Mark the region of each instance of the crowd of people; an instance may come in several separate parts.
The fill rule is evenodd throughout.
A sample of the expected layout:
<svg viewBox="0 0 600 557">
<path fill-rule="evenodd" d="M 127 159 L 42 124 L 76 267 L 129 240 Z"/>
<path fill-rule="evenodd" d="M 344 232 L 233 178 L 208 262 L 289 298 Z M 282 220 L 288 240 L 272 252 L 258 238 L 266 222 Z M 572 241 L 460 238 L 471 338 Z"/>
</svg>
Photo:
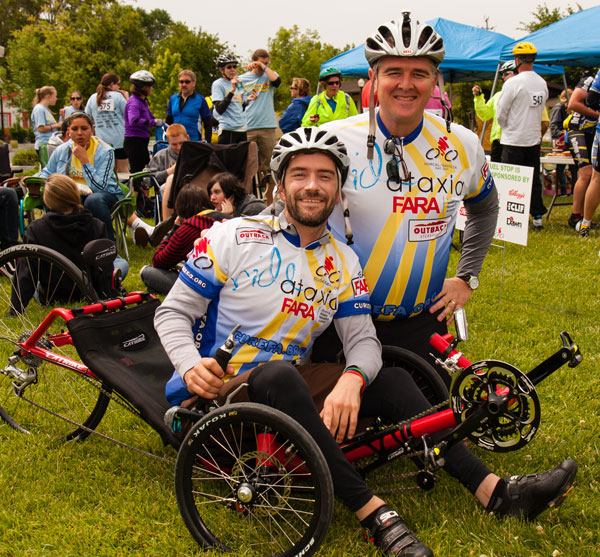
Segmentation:
<svg viewBox="0 0 600 557">
<path fill-rule="evenodd" d="M 479 285 L 479 274 L 496 228 L 499 195 L 477 135 L 448 119 L 449 106 L 437 77 L 445 52 L 444 41 L 431 26 L 404 12 L 399 19 L 385 23 L 365 39 L 365 55 L 369 65 L 368 111 L 359 114 L 352 98 L 341 90 L 341 72 L 329 66 L 318 76 L 323 92 L 311 97 L 309 81 L 295 77 L 290 88 L 292 100 L 278 123 L 284 133 L 277 142 L 273 92 L 282 83 L 265 50 L 256 50 L 244 74 L 238 74 L 238 59 L 226 52 L 215 61 L 222 76 L 212 84 L 212 113 L 208 100 L 195 91 L 196 75 L 188 69 L 179 74 L 180 91 L 170 97 L 165 117 L 168 147 L 149 157 L 149 128 L 164 124 L 147 108 L 155 78 L 144 69 L 132 74 L 130 95 L 120 89 L 119 75 L 106 73 L 82 113 L 80 92 L 71 92 L 72 111 L 64 110 L 65 142 L 54 150 L 41 175 L 48 178 L 44 199 L 50 211 L 32 232 L 55 224 L 76 223 L 92 235 L 114 238 L 109 209 L 122 195 L 114 173 L 125 160 L 132 172 L 150 169 L 168 199 L 180 150 L 187 141 L 210 141 L 217 120 L 220 145 L 254 141 L 258 146 L 262 175 L 272 177 L 281 202 L 270 207 L 247 192 L 233 172 L 217 173 L 204 188 L 192 183 L 178 186 L 170 225 L 153 228 L 135 214 L 129 222 L 136 243 L 158 247 L 140 276 L 149 289 L 167 296 L 155 315 L 155 326 L 175 371 L 165 390 L 169 401 L 176 405 L 225 396 L 238 382 L 248 382 L 247 399 L 279 408 L 302 424 L 319 445 L 331 470 L 335 494 L 354 513 L 377 547 L 386 555 L 428 556 L 434 553 L 381 498 L 375 496 L 341 451 L 337 443 L 354 436 L 358 417 L 377 416 L 398 422 L 429 407 L 408 373 L 399 368 L 382 368 L 381 344 L 404 347 L 430 361 L 429 339 L 432 333 L 444 334 L 455 310 L 464 306 Z M 543 114 L 548 96 L 546 82 L 533 71 L 536 49 L 530 42 L 516 45 L 513 60 L 502 67 L 503 89 L 487 102 L 474 86 L 475 107 L 482 119 L 492 119 L 492 160 L 534 167 L 531 213 L 534 228 L 540 228 L 544 208 L 539 173 Z M 461 443 L 446 452 L 444 468 L 474 495 L 488 513 L 531 520 L 548 507 L 561 504 L 573 484 L 578 464 L 568 459 L 545 473 L 500 478 Z M 589 133 L 600 99 L 600 74 L 576 87 L 566 109 L 581 111 L 570 116 L 568 142 L 580 167 L 580 177 L 592 163 L 579 212 L 570 217 L 582 235 L 592 226 L 589 206 L 600 201 L 596 140 Z M 62 125 L 48 109 L 56 102 L 56 91 L 48 86 L 39 90 L 33 116 L 37 149 Z M 454 276 L 447 276 L 452 236 L 461 201 L 467 213 L 461 256 Z M 243 333 L 225 370 L 214 359 L 218 348 L 238 322 Z M 423 155 L 440 140 L 458 155 L 444 163 L 423 164 Z M 70 190 L 68 204 L 49 199 L 59 186 Z M 447 174 L 460 175 L 463 187 L 446 190 Z M 422 224 L 441 222 L 447 225 L 423 232 Z M 591 139 L 586 157 L 580 142 Z M 283 281 L 297 285 L 286 294 Z M 337 363 L 341 348 L 347 361 Z M 225 384 L 225 375 L 237 375 Z"/>
</svg>

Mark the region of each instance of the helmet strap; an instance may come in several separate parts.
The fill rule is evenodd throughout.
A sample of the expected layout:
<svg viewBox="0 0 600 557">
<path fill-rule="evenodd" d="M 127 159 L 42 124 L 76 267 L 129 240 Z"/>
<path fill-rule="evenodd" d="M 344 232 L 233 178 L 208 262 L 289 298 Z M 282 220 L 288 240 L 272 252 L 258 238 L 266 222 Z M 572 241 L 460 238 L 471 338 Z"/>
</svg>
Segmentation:
<svg viewBox="0 0 600 557">
<path fill-rule="evenodd" d="M 451 124 L 453 120 L 452 110 L 446 101 L 445 94 L 445 89 L 443 76 L 441 71 L 437 70 L 437 76 L 438 88 L 440 92 L 440 99 L 442 106 L 442 115 L 446 123 L 446 128 L 448 133 L 451 133 Z"/>
<path fill-rule="evenodd" d="M 377 73 L 375 69 L 373 75 L 369 97 L 369 134 L 367 140 L 367 156 L 368 160 L 372 160 L 374 152 L 376 123 L 375 116 L 375 91 L 376 77 Z"/>
<path fill-rule="evenodd" d="M 353 245 L 353 234 L 349 218 L 349 212 L 348 203 L 346 198 L 343 193 L 342 185 L 342 178 L 340 170 L 336 166 L 338 178 L 338 191 L 340 199 L 340 203 L 343 213 L 344 223 L 346 242 L 347 245 Z"/>
</svg>

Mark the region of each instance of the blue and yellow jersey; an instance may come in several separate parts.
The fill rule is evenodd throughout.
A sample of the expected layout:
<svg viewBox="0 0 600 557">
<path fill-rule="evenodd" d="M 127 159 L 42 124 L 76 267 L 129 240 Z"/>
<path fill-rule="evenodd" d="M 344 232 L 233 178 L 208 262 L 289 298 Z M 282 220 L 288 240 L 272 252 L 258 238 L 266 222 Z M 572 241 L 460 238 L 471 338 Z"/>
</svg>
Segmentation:
<svg viewBox="0 0 600 557">
<path fill-rule="evenodd" d="M 201 356 L 212 358 L 236 324 L 242 324 L 235 336 L 236 347 L 230 362 L 238 373 L 270 360 L 299 360 L 310 352 L 314 339 L 328 327 L 332 319 L 371 312 L 368 289 L 356 255 L 345 244 L 334 239 L 329 232 L 320 240 L 304 248 L 300 248 L 298 236 L 280 228 L 279 219 L 254 217 L 234 219 L 214 226 L 197 245 L 178 277 L 189 287 L 211 301 L 205 315 L 193 325 L 194 340 Z"/>
<path fill-rule="evenodd" d="M 351 160 L 350 171 L 343 190 L 348 202 L 354 239 L 353 249 L 359 257 L 370 291 L 374 317 L 381 320 L 407 318 L 420 313 L 430 307 L 443 286 L 448 264 L 452 235 L 461 201 L 476 203 L 488 195 L 494 185 L 484 153 L 474 133 L 458 125 L 452 125 L 452 133 L 448 133 L 443 119 L 425 112 L 421 126 L 397 143 L 396 152 L 401 153 L 406 165 L 406 173 L 399 164 L 400 183 L 388 178 L 387 167 L 393 156 L 384 153 L 384 142 L 390 136 L 379 116 L 373 160 L 367 158 L 368 112 L 348 119 L 327 124 L 326 128 L 335 133 L 345 144 Z M 329 221 L 334 236 L 341 240 L 345 237 L 342 211 L 337 206 Z"/>
</svg>

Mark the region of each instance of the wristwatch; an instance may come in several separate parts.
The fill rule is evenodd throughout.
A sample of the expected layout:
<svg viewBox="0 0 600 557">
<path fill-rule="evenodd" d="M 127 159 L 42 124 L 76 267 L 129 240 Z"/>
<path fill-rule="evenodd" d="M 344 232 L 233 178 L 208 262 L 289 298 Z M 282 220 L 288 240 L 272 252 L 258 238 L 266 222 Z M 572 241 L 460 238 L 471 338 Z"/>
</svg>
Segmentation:
<svg viewBox="0 0 600 557">
<path fill-rule="evenodd" d="M 473 275 L 468 275 L 464 276 L 461 276 L 457 277 L 462 280 L 468 285 L 470 289 L 474 291 L 475 290 L 479 287 L 479 280 L 477 276 Z"/>
</svg>

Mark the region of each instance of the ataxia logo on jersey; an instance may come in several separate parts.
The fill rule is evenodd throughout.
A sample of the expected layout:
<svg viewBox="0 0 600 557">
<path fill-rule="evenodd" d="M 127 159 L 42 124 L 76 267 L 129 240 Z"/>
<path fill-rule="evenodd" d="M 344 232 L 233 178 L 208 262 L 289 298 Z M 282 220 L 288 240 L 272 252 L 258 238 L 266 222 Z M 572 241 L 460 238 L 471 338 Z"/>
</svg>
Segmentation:
<svg viewBox="0 0 600 557">
<path fill-rule="evenodd" d="M 252 243 L 273 244 L 273 240 L 271 234 L 268 232 L 260 229 L 254 228 L 240 228 L 236 230 L 236 241 L 238 245 L 248 243 Z"/>
<path fill-rule="evenodd" d="M 416 242 L 430 241 L 444 235 L 448 230 L 448 224 L 451 218 L 442 218 L 444 219 L 424 220 L 409 220 L 409 241 Z"/>
</svg>

